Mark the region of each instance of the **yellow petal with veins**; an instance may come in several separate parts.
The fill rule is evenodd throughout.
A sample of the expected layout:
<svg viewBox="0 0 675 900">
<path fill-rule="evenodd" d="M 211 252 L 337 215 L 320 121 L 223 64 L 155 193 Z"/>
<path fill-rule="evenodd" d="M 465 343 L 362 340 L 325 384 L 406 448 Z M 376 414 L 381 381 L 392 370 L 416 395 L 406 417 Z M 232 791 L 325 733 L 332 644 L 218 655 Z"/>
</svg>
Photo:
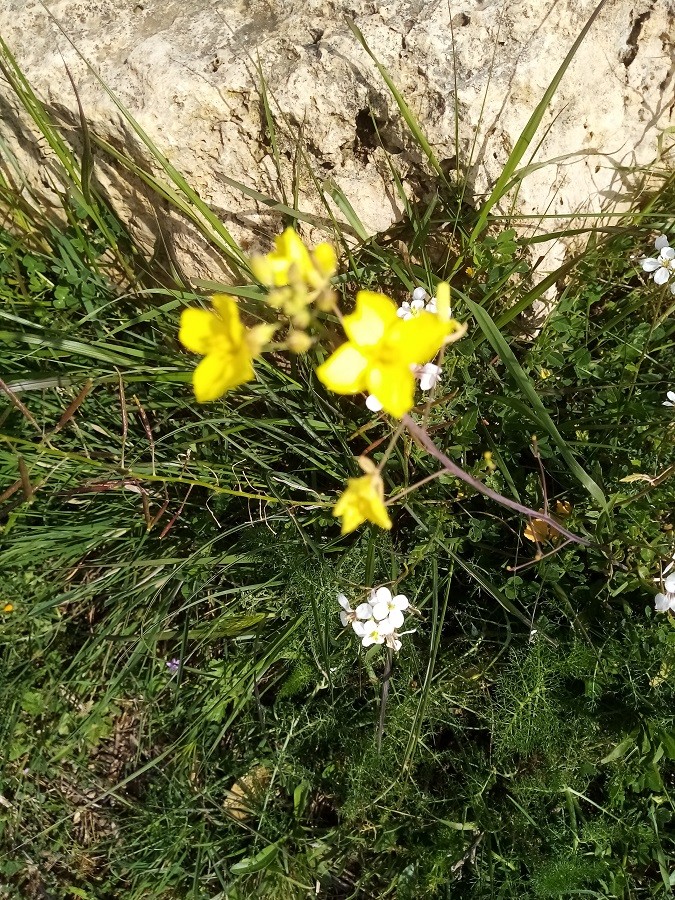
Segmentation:
<svg viewBox="0 0 675 900">
<path fill-rule="evenodd" d="M 392 333 L 389 343 L 391 347 L 396 349 L 397 359 L 406 364 L 424 364 L 430 361 L 438 352 L 451 329 L 448 322 L 442 321 L 437 315 L 424 311 L 407 320 L 399 320 Z"/>
<path fill-rule="evenodd" d="M 205 402 L 216 400 L 228 391 L 254 378 L 254 372 L 250 356 L 245 348 L 241 348 L 237 354 L 228 354 L 212 353 L 206 356 L 199 364 L 193 374 L 193 385 L 196 398 L 198 402 Z"/>
<path fill-rule="evenodd" d="M 365 377 L 368 362 L 365 356 L 355 347 L 349 343 L 345 343 L 336 350 L 316 371 L 317 377 L 328 389 L 340 394 L 356 393 L 365 390 L 366 386 Z"/>
<path fill-rule="evenodd" d="M 383 294 L 363 290 L 357 293 L 355 312 L 343 318 L 343 326 L 349 340 L 364 348 L 375 345 L 382 341 L 388 329 L 392 327 L 398 321 L 396 304 Z"/>
<path fill-rule="evenodd" d="M 367 375 L 367 390 L 379 400 L 384 411 L 397 418 L 402 418 L 414 405 L 415 380 L 409 366 L 391 365 L 375 365 L 369 368 Z"/>
<path fill-rule="evenodd" d="M 182 311 L 178 338 L 185 348 L 195 353 L 206 354 L 217 347 L 220 341 L 226 340 L 226 329 L 220 318 L 211 311 L 190 308 Z"/>
</svg>

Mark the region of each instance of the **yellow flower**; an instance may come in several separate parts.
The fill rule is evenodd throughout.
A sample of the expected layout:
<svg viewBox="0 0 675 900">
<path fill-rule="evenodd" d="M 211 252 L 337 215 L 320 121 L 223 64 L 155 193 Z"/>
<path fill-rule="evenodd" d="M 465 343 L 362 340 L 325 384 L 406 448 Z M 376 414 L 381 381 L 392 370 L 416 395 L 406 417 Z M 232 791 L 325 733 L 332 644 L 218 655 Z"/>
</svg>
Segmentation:
<svg viewBox="0 0 675 900">
<path fill-rule="evenodd" d="M 3 607 L 3 612 L 6 613 L 11 613 L 14 609 L 14 608 L 13 604 L 8 602 Z"/>
<path fill-rule="evenodd" d="M 212 299 L 213 311 L 192 308 L 182 311 L 179 338 L 186 349 L 205 356 L 194 371 L 193 378 L 194 393 L 198 402 L 205 402 L 217 399 L 228 391 L 254 378 L 253 360 L 259 356 L 274 332 L 274 326 L 262 325 L 247 330 L 241 322 L 236 302 L 228 295 L 215 295 Z"/>
<path fill-rule="evenodd" d="M 373 469 L 367 474 L 358 478 L 348 479 L 347 488 L 340 497 L 333 510 L 333 515 L 342 518 L 342 525 L 341 531 L 344 536 L 353 531 L 366 521 L 374 522 L 382 528 L 388 530 L 393 526 L 384 504 L 384 490 L 382 480 L 378 472 Z"/>
<path fill-rule="evenodd" d="M 540 518 L 535 518 L 530 520 L 523 533 L 525 538 L 532 542 L 541 543 L 548 541 L 555 543 L 560 539 L 560 535 L 550 524 Z M 572 505 L 567 501 L 556 501 L 556 506 L 554 519 L 563 520 L 571 515 L 572 511 Z"/>
<path fill-rule="evenodd" d="M 349 340 L 341 346 L 317 370 L 318 379 L 329 389 L 340 394 L 366 392 L 376 397 L 385 411 L 400 419 L 414 406 L 415 380 L 410 366 L 424 364 L 434 357 L 449 335 L 456 331 L 462 331 L 461 326 L 453 320 L 444 321 L 440 316 L 424 311 L 412 318 L 405 320 L 398 317 L 396 304 L 384 295 L 368 291 L 359 291 L 356 298 L 356 308 L 354 313 L 343 318 L 343 327 Z"/>
<path fill-rule="evenodd" d="M 283 310 L 286 315 L 295 320 L 296 327 L 303 328 L 309 323 L 309 315 L 306 308 L 315 301 L 321 309 L 331 309 L 335 297 L 330 287 L 330 280 L 337 270 L 337 258 L 333 247 L 327 243 L 320 243 L 311 254 L 293 228 L 289 227 L 275 239 L 276 250 L 264 256 L 254 256 L 251 261 L 251 268 L 256 278 L 270 289 L 267 300 L 272 307 Z"/>
</svg>

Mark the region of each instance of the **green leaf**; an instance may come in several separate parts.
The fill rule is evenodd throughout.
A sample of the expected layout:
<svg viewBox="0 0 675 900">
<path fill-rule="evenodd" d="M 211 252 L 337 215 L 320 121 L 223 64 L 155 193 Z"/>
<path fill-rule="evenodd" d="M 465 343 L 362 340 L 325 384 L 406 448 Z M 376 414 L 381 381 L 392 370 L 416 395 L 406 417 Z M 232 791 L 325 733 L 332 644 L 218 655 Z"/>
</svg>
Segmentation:
<svg viewBox="0 0 675 900">
<path fill-rule="evenodd" d="M 231 874 L 236 875 L 250 874 L 262 871 L 266 869 L 273 863 L 277 856 L 279 851 L 279 844 L 276 842 L 271 844 L 254 856 L 245 858 L 239 862 L 234 864 L 230 868 Z"/>
<path fill-rule="evenodd" d="M 611 752 L 601 760 L 602 765 L 613 762 L 622 757 L 635 745 L 635 740 L 637 732 L 633 732 L 633 733 L 618 744 L 617 744 Z"/>
</svg>

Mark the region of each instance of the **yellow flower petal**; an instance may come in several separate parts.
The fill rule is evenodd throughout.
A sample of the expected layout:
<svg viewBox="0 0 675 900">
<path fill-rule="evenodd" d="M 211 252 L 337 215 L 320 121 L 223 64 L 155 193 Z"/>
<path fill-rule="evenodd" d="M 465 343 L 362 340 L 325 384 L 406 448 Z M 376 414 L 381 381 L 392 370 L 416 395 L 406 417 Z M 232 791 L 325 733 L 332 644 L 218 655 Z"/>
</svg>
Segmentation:
<svg viewBox="0 0 675 900">
<path fill-rule="evenodd" d="M 399 419 L 408 412 L 414 405 L 415 379 L 408 365 L 390 364 L 392 365 L 376 365 L 369 368 L 367 375 L 367 390 L 379 400 L 384 410 Z"/>
<path fill-rule="evenodd" d="M 313 268 L 309 252 L 302 241 L 293 228 L 289 227 L 275 239 L 276 250 L 267 257 L 274 263 L 284 261 L 289 268 L 293 264 L 296 268 L 296 276 L 305 280 Z M 280 284 L 285 282 L 276 282 Z"/>
<path fill-rule="evenodd" d="M 181 315 L 179 339 L 185 348 L 195 353 L 206 354 L 212 351 L 224 337 L 226 333 L 224 324 L 213 312 L 205 310 L 188 308 L 184 310 Z"/>
<path fill-rule="evenodd" d="M 531 520 L 524 529 L 524 537 L 532 542 L 545 543 L 549 538 L 551 534 L 551 530 L 547 522 L 536 518 Z"/>
<path fill-rule="evenodd" d="M 321 275 L 327 279 L 334 275 L 337 270 L 337 258 L 336 253 L 332 245 L 323 241 L 313 250 L 313 255 L 316 266 Z"/>
<path fill-rule="evenodd" d="M 444 342 L 445 338 L 451 330 L 448 323 L 443 321 L 436 315 L 424 311 L 409 320 L 399 320 L 388 341 L 389 345 L 396 350 L 397 359 L 408 364 L 423 364 L 430 361 L 437 354 Z"/>
<path fill-rule="evenodd" d="M 340 394 L 356 393 L 366 389 L 365 375 L 368 363 L 367 359 L 358 349 L 349 343 L 345 343 L 334 352 L 316 371 L 317 377 L 328 389 Z"/>
<path fill-rule="evenodd" d="M 229 340 L 234 344 L 238 344 L 242 337 L 244 331 L 244 327 L 240 319 L 238 306 L 236 302 L 231 296 L 222 294 L 217 294 L 212 297 L 213 306 L 223 323 Z"/>
<path fill-rule="evenodd" d="M 365 348 L 377 344 L 382 341 L 388 329 L 400 321 L 397 316 L 397 307 L 389 298 L 382 294 L 364 290 L 357 293 L 356 298 L 356 308 L 354 313 L 344 317 L 343 326 L 348 338 L 355 344 Z"/>
<path fill-rule="evenodd" d="M 196 398 L 198 402 L 206 402 L 218 399 L 229 390 L 254 378 L 254 372 L 251 361 L 251 357 L 243 346 L 237 353 L 229 354 L 213 353 L 206 356 L 199 364 L 193 374 L 193 385 Z"/>
<path fill-rule="evenodd" d="M 446 321 L 450 319 L 451 312 L 450 301 L 450 288 L 448 282 L 440 282 L 436 288 L 436 296 L 437 300 L 436 305 L 437 315 L 442 321 Z"/>
</svg>

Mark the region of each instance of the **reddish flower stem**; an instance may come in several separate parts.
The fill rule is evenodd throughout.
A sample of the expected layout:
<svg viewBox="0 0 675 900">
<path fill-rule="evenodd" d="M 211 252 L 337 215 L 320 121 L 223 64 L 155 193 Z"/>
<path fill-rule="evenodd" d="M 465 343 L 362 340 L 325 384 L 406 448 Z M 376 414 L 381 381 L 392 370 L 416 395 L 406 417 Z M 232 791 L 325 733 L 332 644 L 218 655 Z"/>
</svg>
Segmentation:
<svg viewBox="0 0 675 900">
<path fill-rule="evenodd" d="M 403 416 L 402 422 L 414 438 L 435 458 L 443 465 L 444 469 L 470 486 L 475 490 L 495 501 L 501 505 L 514 510 L 529 518 L 538 519 L 545 522 L 552 528 L 570 541 L 586 546 L 591 546 L 592 542 L 569 531 L 558 521 L 548 513 L 536 511 L 517 502 L 491 489 L 457 465 L 438 449 L 431 438 L 425 430 L 414 422 L 410 415 Z"/>
</svg>

